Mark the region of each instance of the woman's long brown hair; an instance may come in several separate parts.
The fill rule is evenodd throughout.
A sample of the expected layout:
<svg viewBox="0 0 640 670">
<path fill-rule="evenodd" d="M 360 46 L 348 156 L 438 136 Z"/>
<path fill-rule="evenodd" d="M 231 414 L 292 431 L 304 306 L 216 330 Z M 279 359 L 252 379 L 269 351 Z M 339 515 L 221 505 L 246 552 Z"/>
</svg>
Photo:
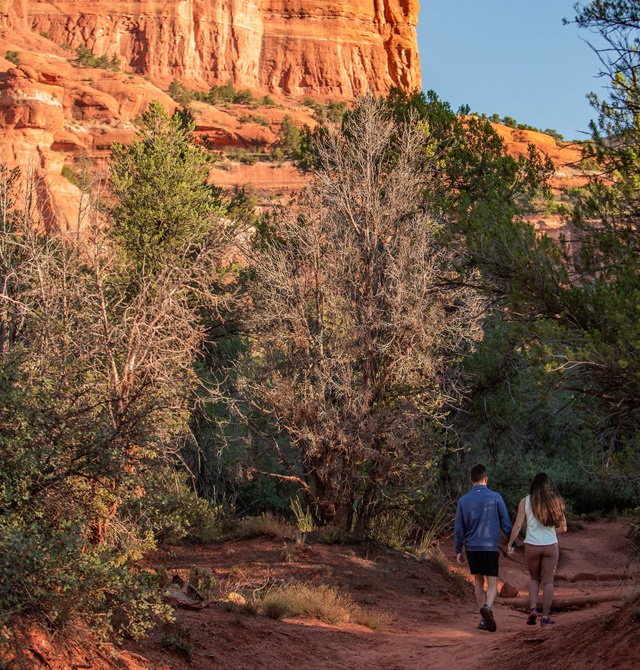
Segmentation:
<svg viewBox="0 0 640 670">
<path fill-rule="evenodd" d="M 550 477 L 546 473 L 542 472 L 537 474 L 531 482 L 530 491 L 530 497 L 532 512 L 535 517 L 543 526 L 550 527 L 555 527 L 559 526 L 564 522 L 565 508 L 563 500 Z"/>
</svg>

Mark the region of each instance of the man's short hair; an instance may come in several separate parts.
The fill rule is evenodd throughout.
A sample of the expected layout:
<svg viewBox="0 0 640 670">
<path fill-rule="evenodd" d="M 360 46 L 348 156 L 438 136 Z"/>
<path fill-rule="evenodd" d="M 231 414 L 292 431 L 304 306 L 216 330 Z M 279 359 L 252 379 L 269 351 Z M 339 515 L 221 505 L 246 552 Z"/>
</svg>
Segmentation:
<svg viewBox="0 0 640 670">
<path fill-rule="evenodd" d="M 473 483 L 478 483 L 484 480 L 487 476 L 487 472 L 485 466 L 481 464 L 477 464 L 471 468 L 470 474 L 470 478 Z"/>
</svg>

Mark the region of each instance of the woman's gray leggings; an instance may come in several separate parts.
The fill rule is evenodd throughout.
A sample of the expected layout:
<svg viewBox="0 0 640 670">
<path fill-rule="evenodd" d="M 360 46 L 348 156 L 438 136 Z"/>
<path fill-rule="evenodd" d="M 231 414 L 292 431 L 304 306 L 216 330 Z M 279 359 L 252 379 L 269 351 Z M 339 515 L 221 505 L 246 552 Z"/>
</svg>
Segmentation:
<svg viewBox="0 0 640 670">
<path fill-rule="evenodd" d="M 550 611 L 553 598 L 553 586 L 555 571 L 558 563 L 559 555 L 559 545 L 556 543 L 549 545 L 532 545 L 525 542 L 525 557 L 530 577 L 529 595 L 530 597 L 530 607 L 536 607 L 539 588 L 542 581 L 543 589 L 543 615 L 548 617 Z"/>
</svg>

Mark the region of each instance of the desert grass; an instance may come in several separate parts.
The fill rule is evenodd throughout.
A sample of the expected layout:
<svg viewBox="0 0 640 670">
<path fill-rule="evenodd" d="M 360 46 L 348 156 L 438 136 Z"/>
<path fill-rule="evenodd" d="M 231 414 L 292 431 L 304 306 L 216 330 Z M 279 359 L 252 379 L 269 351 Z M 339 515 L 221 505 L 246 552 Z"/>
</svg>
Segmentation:
<svg viewBox="0 0 640 670">
<path fill-rule="evenodd" d="M 270 513 L 264 513 L 259 516 L 245 518 L 239 521 L 236 536 L 243 538 L 259 537 L 261 536 L 285 540 L 299 540 L 300 534 L 297 528 Z"/>
<path fill-rule="evenodd" d="M 358 605 L 347 595 L 343 593 L 335 586 L 303 584 L 297 584 L 287 587 L 273 590 L 267 593 L 262 602 L 263 613 L 270 618 L 278 619 L 293 615 L 305 616 L 317 619 L 327 624 L 334 625 L 350 622 L 359 624 L 368 627 L 372 630 L 381 630 L 389 624 L 390 619 L 385 614 L 362 608 Z"/>
<path fill-rule="evenodd" d="M 303 533 L 312 532 L 315 530 L 315 524 L 312 516 L 308 508 L 304 509 L 299 498 L 293 498 L 290 503 L 291 509 L 296 519 L 296 524 L 299 531 Z"/>
<path fill-rule="evenodd" d="M 357 606 L 353 616 L 353 622 L 366 627 L 374 631 L 387 630 L 391 623 L 391 618 L 386 613 L 376 610 L 368 609 Z"/>
<path fill-rule="evenodd" d="M 469 583 L 465 575 L 456 570 L 451 568 L 449 560 L 439 546 L 435 544 L 422 554 L 427 563 L 436 571 L 444 576 L 451 581 L 461 595 L 465 594 L 469 587 Z"/>
</svg>

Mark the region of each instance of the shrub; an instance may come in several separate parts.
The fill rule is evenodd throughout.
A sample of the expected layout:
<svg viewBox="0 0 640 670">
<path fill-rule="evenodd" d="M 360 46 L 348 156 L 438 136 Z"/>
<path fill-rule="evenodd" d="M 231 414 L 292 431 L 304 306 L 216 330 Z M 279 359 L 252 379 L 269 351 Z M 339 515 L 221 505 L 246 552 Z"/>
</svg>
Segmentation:
<svg viewBox="0 0 640 670">
<path fill-rule="evenodd" d="M 7 51 L 5 56 L 6 60 L 17 66 L 21 63 L 20 62 L 19 52 L 15 51 Z"/>
<path fill-rule="evenodd" d="M 338 588 L 324 585 L 317 586 L 305 584 L 296 584 L 282 590 L 281 595 L 293 614 L 308 616 L 332 625 L 349 621 L 354 611 L 354 605 L 349 597 L 341 594 Z"/>
<path fill-rule="evenodd" d="M 279 164 L 283 162 L 286 157 L 284 150 L 280 147 L 274 147 L 269 151 L 269 156 L 270 160 Z"/>
<path fill-rule="evenodd" d="M 252 165 L 259 161 L 259 156 L 250 152 L 246 149 L 241 147 L 230 147 L 226 152 L 227 157 L 231 160 L 236 160 L 242 163 Z"/>
<path fill-rule="evenodd" d="M 279 131 L 280 142 L 284 150 L 295 157 L 299 155 L 301 144 L 301 131 L 287 114 L 281 124 Z"/>
<path fill-rule="evenodd" d="M 329 121 L 337 123 L 341 122 L 344 116 L 348 109 L 348 104 L 344 101 L 330 101 L 327 107 L 326 117 Z"/>
<path fill-rule="evenodd" d="M 61 171 L 61 175 L 65 178 L 71 183 L 79 188 L 83 188 L 83 180 L 75 172 L 71 167 L 64 165 Z"/>
<path fill-rule="evenodd" d="M 192 643 L 190 641 L 190 632 L 184 625 L 180 625 L 176 631 L 163 637 L 161 641 L 161 645 L 164 650 L 174 653 L 183 658 L 189 663 L 191 662 L 194 648 Z"/>
<path fill-rule="evenodd" d="M 269 124 L 265 117 L 261 116 L 249 115 L 245 115 L 239 118 L 240 123 L 254 123 L 268 127 Z"/>
<path fill-rule="evenodd" d="M 261 106 L 275 106 L 275 102 L 270 96 L 266 95 L 259 99 L 258 101 L 258 105 Z"/>
<path fill-rule="evenodd" d="M 186 476 L 167 465 L 148 473 L 145 489 L 141 496 L 130 502 L 122 512 L 127 518 L 133 521 L 141 528 L 154 535 L 160 541 L 173 546 L 187 541 L 208 542 L 220 535 L 220 531 L 225 515 L 222 505 L 214 505 L 205 499 L 198 496 L 186 483 Z"/>
<path fill-rule="evenodd" d="M 289 606 L 286 597 L 283 597 L 282 591 L 278 590 L 267 594 L 263 600 L 262 605 L 263 613 L 268 617 L 274 619 L 281 619 L 287 616 L 290 612 Z"/>
<path fill-rule="evenodd" d="M 194 94 L 176 79 L 174 78 L 169 85 L 168 92 L 171 98 L 183 105 L 187 105 L 194 98 Z"/>
<path fill-rule="evenodd" d="M 267 512 L 257 517 L 248 517 L 240 521 L 238 526 L 237 535 L 244 538 L 263 536 L 279 539 L 297 540 L 299 536 L 299 532 L 295 527 Z"/>
<path fill-rule="evenodd" d="M 319 531 L 318 538 L 321 542 L 329 545 L 342 544 L 348 541 L 350 536 L 345 530 L 332 525 L 326 525 Z"/>
<path fill-rule="evenodd" d="M 97 632 L 106 635 L 113 631 L 139 638 L 156 623 L 157 617 L 169 621 L 172 610 L 162 602 L 162 593 L 151 573 L 131 569 L 123 562 L 120 554 L 105 547 L 91 546 L 87 542 L 83 524 L 75 520 L 53 523 L 35 520 L 20 527 L 4 525 L 0 527 L 0 572 L 3 576 L 0 586 L 0 608 L 5 612 L 38 614 L 57 627 L 63 627 L 80 617 Z"/>
<path fill-rule="evenodd" d="M 232 103 L 237 93 L 234 86 L 230 81 L 228 83 L 222 86 L 212 86 L 208 93 L 204 96 L 204 101 L 213 104 L 222 102 L 223 103 Z"/>
<path fill-rule="evenodd" d="M 354 623 L 364 626 L 374 631 L 383 630 L 388 628 L 391 622 L 391 618 L 385 613 L 359 607 L 355 607 L 352 619 Z"/>
<path fill-rule="evenodd" d="M 548 128 L 542 131 L 542 132 L 552 137 L 557 141 L 555 142 L 560 142 L 564 140 L 564 138 L 562 134 L 557 131 L 553 129 Z"/>
<path fill-rule="evenodd" d="M 255 100 L 253 93 L 249 89 L 245 89 L 237 92 L 233 97 L 233 102 L 236 104 L 252 104 Z"/>
<path fill-rule="evenodd" d="M 110 59 L 105 55 L 96 56 L 92 50 L 80 45 L 76 50 L 76 59 L 72 62 L 84 67 L 95 68 L 116 71 L 120 71 L 120 60 L 118 56 L 114 54 Z"/>
</svg>

